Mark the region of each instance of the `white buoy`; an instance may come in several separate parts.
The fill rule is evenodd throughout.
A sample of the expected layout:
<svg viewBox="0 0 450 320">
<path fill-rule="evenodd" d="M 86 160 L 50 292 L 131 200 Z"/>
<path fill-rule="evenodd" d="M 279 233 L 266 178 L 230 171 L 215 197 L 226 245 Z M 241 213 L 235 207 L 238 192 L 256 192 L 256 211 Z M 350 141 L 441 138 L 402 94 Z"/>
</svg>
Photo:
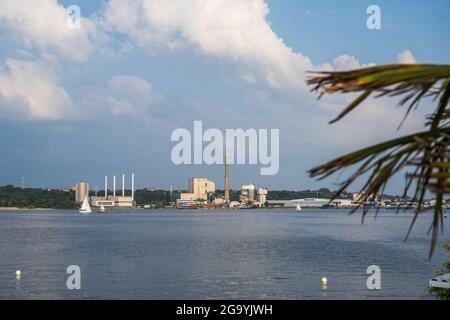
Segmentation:
<svg viewBox="0 0 450 320">
<path fill-rule="evenodd" d="M 327 281 L 328 282 L 326 277 L 322 277 L 321 280 L 322 285 L 325 286 L 327 285 Z"/>
<path fill-rule="evenodd" d="M 21 271 L 19 270 L 18 269 L 15 273 L 15 275 L 19 277 L 20 275 L 21 277 Z"/>
</svg>

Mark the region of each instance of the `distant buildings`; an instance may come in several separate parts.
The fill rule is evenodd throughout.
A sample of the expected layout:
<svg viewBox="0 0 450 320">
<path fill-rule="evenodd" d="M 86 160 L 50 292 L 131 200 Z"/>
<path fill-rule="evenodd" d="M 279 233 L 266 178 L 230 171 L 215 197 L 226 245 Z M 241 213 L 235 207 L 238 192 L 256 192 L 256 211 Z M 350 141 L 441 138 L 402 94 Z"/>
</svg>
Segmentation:
<svg viewBox="0 0 450 320">
<path fill-rule="evenodd" d="M 366 195 L 366 193 L 364 192 L 356 192 L 352 194 L 353 200 L 353 201 L 357 202 L 361 202 L 362 200 Z M 376 201 L 380 199 L 380 195 L 372 194 L 368 196 L 367 199 L 372 201 Z"/>
<path fill-rule="evenodd" d="M 253 184 L 246 184 L 248 185 L 244 185 L 241 187 L 240 200 L 241 202 L 246 203 L 252 203 L 255 201 L 256 197 L 256 186 Z"/>
<path fill-rule="evenodd" d="M 334 199 L 331 204 L 335 207 L 340 209 L 353 208 L 357 206 L 357 203 L 351 199 Z"/>
<path fill-rule="evenodd" d="M 301 198 L 303 199 L 285 200 L 270 200 L 267 202 L 269 207 L 273 207 L 296 208 L 298 205 L 302 208 L 316 208 L 331 207 L 344 209 L 345 208 L 354 208 L 358 206 L 358 203 L 350 199 L 335 199 L 330 204 L 330 199 L 322 198 Z"/>
<path fill-rule="evenodd" d="M 103 197 L 95 196 L 91 196 L 90 201 L 91 205 L 95 207 L 99 207 L 102 205 L 105 207 L 130 208 L 135 207 L 134 192 L 135 194 L 135 186 L 134 173 L 131 176 L 131 196 L 125 196 L 125 175 L 122 175 L 122 195 L 117 197 L 116 192 L 116 176 L 113 176 L 113 186 L 112 195 L 108 195 L 108 178 L 109 177 L 105 176 L 105 193 Z"/>
<path fill-rule="evenodd" d="M 298 204 L 302 207 L 311 208 L 320 208 L 328 204 L 330 200 L 331 199 L 311 198 L 306 198 L 302 199 L 298 199 L 286 201 L 285 200 L 284 207 L 289 208 L 296 208 Z"/>
<path fill-rule="evenodd" d="M 177 207 L 190 207 L 194 206 L 199 202 L 208 202 L 210 194 L 213 194 L 215 191 L 215 183 L 205 178 L 190 178 L 188 182 L 188 193 L 181 193 L 180 197 L 177 201 Z"/>
<path fill-rule="evenodd" d="M 258 188 L 253 184 L 246 184 L 248 185 L 243 185 L 241 188 L 240 200 L 244 206 L 263 206 L 266 202 L 267 195 L 268 193 L 267 189 L 262 188 Z"/>
<path fill-rule="evenodd" d="M 226 207 L 241 207 L 264 206 L 266 202 L 268 193 L 267 189 L 262 188 L 258 188 L 253 184 L 245 185 L 241 187 L 240 202 L 233 201 L 229 201 L 224 197 L 214 197 L 215 189 L 215 183 L 205 178 L 191 178 L 189 181 L 189 189 L 187 193 L 181 193 L 179 198 L 176 203 L 178 208 L 190 208 L 205 207 L 209 208 Z"/>
<path fill-rule="evenodd" d="M 268 190 L 263 188 L 259 188 L 258 191 L 258 202 L 263 205 L 267 202 L 267 200 Z"/>
</svg>

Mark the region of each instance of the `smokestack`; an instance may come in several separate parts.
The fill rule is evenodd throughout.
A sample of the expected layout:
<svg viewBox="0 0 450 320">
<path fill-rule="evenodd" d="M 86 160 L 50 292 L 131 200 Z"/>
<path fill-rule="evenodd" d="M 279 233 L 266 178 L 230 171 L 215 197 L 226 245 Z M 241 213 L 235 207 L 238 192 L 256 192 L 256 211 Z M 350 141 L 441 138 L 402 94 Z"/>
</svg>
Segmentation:
<svg viewBox="0 0 450 320">
<path fill-rule="evenodd" d="M 125 176 L 126 175 L 122 174 L 122 197 L 126 196 L 125 195 Z"/>
<path fill-rule="evenodd" d="M 105 198 L 107 198 L 107 194 L 108 182 L 108 178 L 109 177 L 105 176 Z"/>
<path fill-rule="evenodd" d="M 134 200 L 135 183 L 134 177 L 134 174 L 133 172 L 131 176 L 132 182 L 132 192 L 131 190 L 132 194 L 132 199 Z"/>
<path fill-rule="evenodd" d="M 224 200 L 227 202 L 229 202 L 230 198 L 229 193 L 229 165 L 228 161 L 227 152 L 225 152 L 225 189 Z"/>
<path fill-rule="evenodd" d="M 114 175 L 113 178 L 113 197 L 117 196 L 116 195 L 116 175 Z"/>
</svg>

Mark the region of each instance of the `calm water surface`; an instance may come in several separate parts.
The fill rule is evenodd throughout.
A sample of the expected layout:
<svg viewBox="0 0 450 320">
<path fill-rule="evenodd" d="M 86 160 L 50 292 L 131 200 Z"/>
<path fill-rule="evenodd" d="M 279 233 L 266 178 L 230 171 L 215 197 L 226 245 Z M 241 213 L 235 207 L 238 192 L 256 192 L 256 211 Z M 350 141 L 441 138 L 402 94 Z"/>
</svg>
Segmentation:
<svg viewBox="0 0 450 320">
<path fill-rule="evenodd" d="M 363 226 L 359 214 L 350 217 L 344 210 L 304 210 L 300 213 L 287 210 L 187 211 L 166 210 L 114 211 L 104 215 L 81 216 L 78 212 L 0 212 L 0 299 L 253 299 L 430 299 L 425 289 L 434 269 L 442 264 L 447 257 L 440 247 L 431 261 L 428 261 L 429 238 L 426 234 L 431 220 L 430 214 L 419 218 L 409 242 L 402 242 L 413 214 L 404 213 L 397 216 L 394 212 L 382 211 L 376 221 L 371 214 Z M 366 288 L 366 268 L 374 264 L 380 266 L 382 273 L 381 290 L 371 291 Z M 81 267 L 81 290 L 67 290 L 66 285 L 66 267 L 74 264 Z M 321 276 L 327 276 L 329 284 L 326 290 L 322 289 L 320 281 Z M 14 273 L 18 269 L 22 270 L 22 278 L 16 281 Z M 440 246 L 448 235 L 448 223 L 444 235 L 439 241 Z"/>
</svg>

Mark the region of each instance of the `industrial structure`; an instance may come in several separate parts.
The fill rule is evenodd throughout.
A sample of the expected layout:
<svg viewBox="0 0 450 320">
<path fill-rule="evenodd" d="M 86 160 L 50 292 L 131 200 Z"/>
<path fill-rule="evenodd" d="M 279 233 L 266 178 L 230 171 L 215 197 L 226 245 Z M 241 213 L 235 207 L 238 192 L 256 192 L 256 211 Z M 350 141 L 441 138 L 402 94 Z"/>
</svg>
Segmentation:
<svg viewBox="0 0 450 320">
<path fill-rule="evenodd" d="M 199 201 L 203 201 L 207 202 L 209 198 L 209 195 L 215 192 L 215 183 L 207 179 L 203 178 L 190 178 L 188 182 L 188 193 L 180 193 L 180 199 L 177 199 L 177 207 L 190 207 L 195 205 Z"/>
<path fill-rule="evenodd" d="M 76 184 L 73 188 L 75 191 L 75 199 L 76 203 L 82 203 L 85 197 L 85 196 L 89 196 L 89 184 L 86 182 L 78 182 L 80 183 L 76 183 Z"/>
<path fill-rule="evenodd" d="M 240 200 L 244 206 L 263 206 L 266 202 L 268 192 L 267 189 L 263 188 L 257 188 L 254 184 L 250 183 L 252 184 L 243 185 L 241 188 Z"/>
<path fill-rule="evenodd" d="M 297 208 L 299 206 L 302 208 L 319 208 L 330 207 L 342 209 L 353 208 L 357 207 L 359 204 L 351 199 L 335 199 L 330 202 L 330 199 L 322 198 L 301 198 L 303 199 L 283 200 L 271 200 L 267 201 L 268 206 L 271 207 Z"/>
<path fill-rule="evenodd" d="M 303 208 L 321 208 L 326 205 L 330 202 L 330 199 L 314 198 L 302 198 L 304 199 L 299 199 L 289 200 L 284 202 L 284 207 L 289 208 L 296 208 L 298 205 Z"/>
<path fill-rule="evenodd" d="M 225 204 L 228 204 L 230 202 L 229 187 L 229 169 L 228 156 L 226 152 L 225 155 L 225 183 L 224 196 L 224 200 Z"/>
<path fill-rule="evenodd" d="M 249 184 L 247 185 L 243 185 L 241 188 L 240 198 L 241 202 L 254 202 L 256 197 L 256 186 L 253 184 Z"/>
<path fill-rule="evenodd" d="M 116 175 L 113 176 L 113 184 L 112 195 L 108 195 L 108 178 L 109 177 L 105 176 L 105 184 L 104 197 L 94 196 L 90 198 L 91 205 L 95 207 L 101 207 L 102 205 L 105 207 L 130 208 L 135 207 L 135 201 L 134 197 L 135 189 L 135 178 L 134 173 L 131 176 L 131 196 L 125 196 L 125 174 L 122 175 L 122 195 L 117 197 L 116 192 Z"/>
</svg>

